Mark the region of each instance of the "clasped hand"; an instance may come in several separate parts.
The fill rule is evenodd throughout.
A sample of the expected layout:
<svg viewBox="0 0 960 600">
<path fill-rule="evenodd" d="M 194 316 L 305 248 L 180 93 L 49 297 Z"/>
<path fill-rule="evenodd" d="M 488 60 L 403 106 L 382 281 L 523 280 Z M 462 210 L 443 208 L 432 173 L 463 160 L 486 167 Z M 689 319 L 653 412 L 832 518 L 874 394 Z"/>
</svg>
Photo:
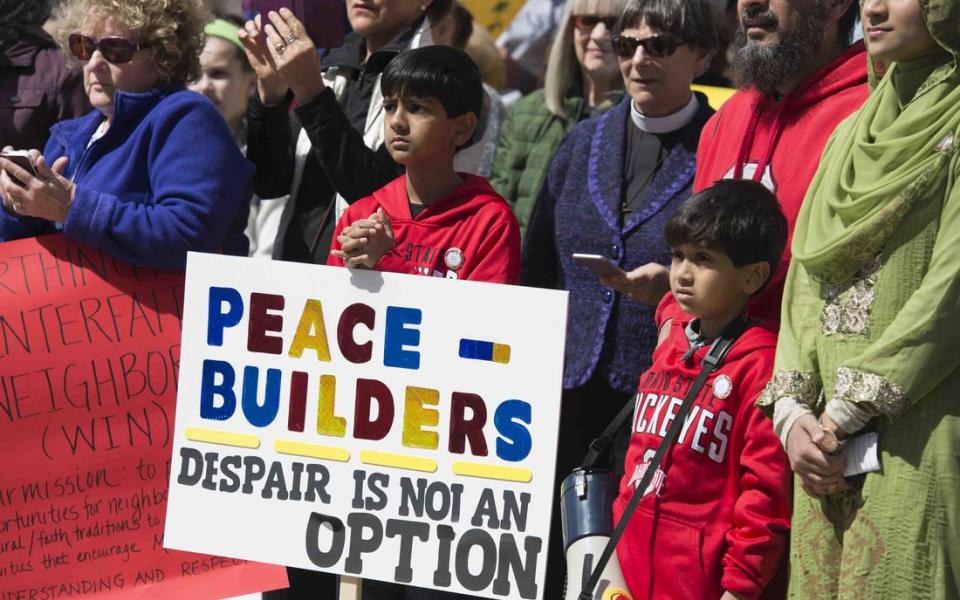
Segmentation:
<svg viewBox="0 0 960 600">
<path fill-rule="evenodd" d="M 319 55 L 302 22 L 287 8 L 283 8 L 278 12 L 272 11 L 268 13 L 269 23 L 262 25 L 260 15 L 245 23 L 238 35 L 251 65 L 257 76 L 260 99 L 267 105 L 277 105 L 286 94 L 288 89 L 292 89 L 299 102 L 305 103 L 325 89 L 321 72 Z"/>
<path fill-rule="evenodd" d="M 810 413 L 796 420 L 788 434 L 786 449 L 792 470 L 799 477 L 802 489 L 811 497 L 818 498 L 824 495 L 839 492 L 849 487 L 843 474 L 845 466 L 845 456 L 843 452 L 827 453 L 824 448 L 830 431 L 840 438 L 844 434 L 826 414 L 820 421 Z"/>
<path fill-rule="evenodd" d="M 57 222 L 64 222 L 75 195 L 76 185 L 62 175 L 66 168 L 68 161 L 67 157 L 60 157 L 50 167 L 38 150 L 30 150 L 38 174 L 34 175 L 8 159 L 0 158 L 0 193 L 4 207 L 8 213 L 26 217 L 34 217 Z M 13 149 L 7 146 L 4 151 Z"/>
<path fill-rule="evenodd" d="M 379 260 L 393 248 L 395 244 L 391 221 L 382 208 L 378 208 L 377 212 L 367 218 L 356 221 L 343 229 L 337 238 L 341 250 L 332 250 L 331 254 L 343 260 L 345 266 L 353 268 L 373 268 Z"/>
</svg>

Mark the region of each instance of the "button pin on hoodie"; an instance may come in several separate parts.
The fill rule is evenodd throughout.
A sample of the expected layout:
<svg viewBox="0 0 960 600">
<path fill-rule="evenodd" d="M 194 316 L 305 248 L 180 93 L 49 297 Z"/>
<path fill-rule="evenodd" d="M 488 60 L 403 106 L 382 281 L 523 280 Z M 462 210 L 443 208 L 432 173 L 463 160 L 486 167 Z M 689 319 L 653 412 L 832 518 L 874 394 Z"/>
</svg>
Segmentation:
<svg viewBox="0 0 960 600">
<path fill-rule="evenodd" d="M 733 387 L 731 379 L 725 375 L 720 375 L 715 380 L 713 384 L 713 389 L 715 397 L 719 399 L 726 399 L 732 393 Z"/>
<path fill-rule="evenodd" d="M 454 247 L 446 250 L 444 254 L 444 262 L 448 270 L 447 278 L 454 279 L 458 278 L 457 273 L 462 267 L 464 263 L 464 256 L 462 250 Z"/>
</svg>

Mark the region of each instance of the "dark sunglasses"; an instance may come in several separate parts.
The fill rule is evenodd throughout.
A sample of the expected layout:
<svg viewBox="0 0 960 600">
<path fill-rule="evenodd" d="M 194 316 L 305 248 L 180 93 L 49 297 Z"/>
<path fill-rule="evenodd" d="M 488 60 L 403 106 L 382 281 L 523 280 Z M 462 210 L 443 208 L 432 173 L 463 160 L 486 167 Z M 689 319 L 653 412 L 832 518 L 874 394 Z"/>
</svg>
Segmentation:
<svg viewBox="0 0 960 600">
<path fill-rule="evenodd" d="M 618 17 L 615 16 L 603 17 L 596 15 L 576 15 L 572 17 L 573 19 L 573 24 L 576 29 L 585 32 L 589 32 L 593 30 L 597 24 L 602 22 L 608 31 L 612 31 L 617 21 Z"/>
<path fill-rule="evenodd" d="M 72 56 L 81 61 L 88 61 L 96 50 L 100 51 L 105 60 L 113 64 L 121 64 L 129 62 L 137 51 L 145 46 L 122 37 L 106 37 L 98 40 L 79 33 L 72 33 L 67 40 Z"/>
<path fill-rule="evenodd" d="M 643 39 L 618 34 L 612 37 L 611 41 L 614 52 L 619 56 L 625 58 L 632 58 L 635 54 L 638 47 L 642 46 L 647 54 L 656 58 L 662 58 L 672 55 L 678 48 L 686 43 L 678 37 L 665 34 L 656 35 Z"/>
</svg>

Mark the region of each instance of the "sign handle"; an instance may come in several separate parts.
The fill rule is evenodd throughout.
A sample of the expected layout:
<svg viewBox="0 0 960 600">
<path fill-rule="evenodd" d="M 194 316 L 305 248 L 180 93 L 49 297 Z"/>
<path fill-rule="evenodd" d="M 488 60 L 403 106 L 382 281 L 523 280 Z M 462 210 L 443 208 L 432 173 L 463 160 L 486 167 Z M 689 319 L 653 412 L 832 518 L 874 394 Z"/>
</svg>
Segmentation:
<svg viewBox="0 0 960 600">
<path fill-rule="evenodd" d="M 362 579 L 354 577 L 344 576 L 340 576 L 339 600 L 361 600 L 362 583 Z"/>
</svg>

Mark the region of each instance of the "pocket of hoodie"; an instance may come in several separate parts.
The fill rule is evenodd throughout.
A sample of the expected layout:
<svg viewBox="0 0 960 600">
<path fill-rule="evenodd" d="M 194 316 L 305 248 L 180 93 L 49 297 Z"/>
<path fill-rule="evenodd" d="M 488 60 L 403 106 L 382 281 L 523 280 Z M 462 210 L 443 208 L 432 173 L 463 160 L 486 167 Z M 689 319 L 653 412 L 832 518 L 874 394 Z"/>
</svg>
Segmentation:
<svg viewBox="0 0 960 600">
<path fill-rule="evenodd" d="M 712 583 L 710 577 L 714 560 L 709 560 L 709 552 L 705 553 L 703 528 L 662 513 L 656 515 L 645 507 L 640 507 L 635 513 L 628 527 L 630 537 L 625 549 L 631 553 L 648 553 L 653 549 L 652 562 L 640 566 L 637 573 L 632 574 L 624 573 L 628 581 L 639 597 L 646 597 L 639 591 L 649 589 L 650 581 L 642 581 L 652 577 L 652 598 L 667 600 L 707 599 L 720 596 L 714 593 L 719 585 L 719 577 Z"/>
</svg>

